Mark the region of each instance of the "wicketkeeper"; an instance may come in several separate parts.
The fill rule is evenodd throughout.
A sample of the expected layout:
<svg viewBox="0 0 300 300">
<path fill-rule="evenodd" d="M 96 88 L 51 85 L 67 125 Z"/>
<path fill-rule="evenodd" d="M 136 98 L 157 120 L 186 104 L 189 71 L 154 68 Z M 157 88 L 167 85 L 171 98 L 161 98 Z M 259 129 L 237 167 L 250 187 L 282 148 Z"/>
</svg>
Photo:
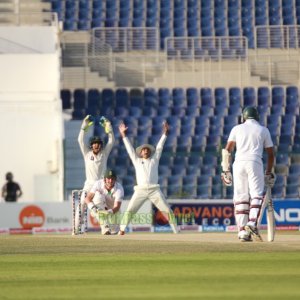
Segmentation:
<svg viewBox="0 0 300 300">
<path fill-rule="evenodd" d="M 114 232 L 118 232 L 118 219 L 114 216 L 120 209 L 124 196 L 124 192 L 123 187 L 120 183 L 116 181 L 117 177 L 116 173 L 112 170 L 107 170 L 105 174 L 103 179 L 98 180 L 93 186 L 87 196 L 85 200 L 86 203 L 91 212 L 91 215 L 97 219 L 100 225 L 102 235 L 109 235 Z"/>
<path fill-rule="evenodd" d="M 90 126 L 93 125 L 94 120 L 88 114 L 83 121 L 78 138 L 78 142 L 85 161 L 85 168 L 86 178 L 80 200 L 81 210 L 82 212 L 85 201 L 86 194 L 88 193 L 93 186 L 95 182 L 103 177 L 107 167 L 107 160 L 110 152 L 111 152 L 115 139 L 111 124 L 106 118 L 106 122 L 103 125 L 106 133 L 108 134 L 108 141 L 105 147 L 104 144 L 100 137 L 95 136 L 91 136 L 88 147 L 84 142 L 85 136 Z M 76 210 L 75 221 L 75 227 L 76 229 L 75 234 L 78 233 L 79 221 L 81 225 L 83 216 L 81 216 L 81 220 L 79 220 L 79 206 Z"/>
<path fill-rule="evenodd" d="M 273 143 L 269 131 L 266 127 L 259 125 L 259 115 L 256 107 L 249 106 L 244 109 L 242 115 L 244 123 L 234 126 L 230 133 L 226 147 L 222 151 L 222 167 L 223 171 L 221 176 L 224 184 L 228 186 L 232 185 L 231 162 L 231 153 L 236 146 L 235 160 L 233 164 L 233 175 L 234 191 L 233 198 L 235 209 L 235 216 L 238 229 L 238 236 L 240 240 L 245 242 L 252 241 L 252 237 L 258 241 L 262 241 L 258 228 L 259 218 L 262 211 L 264 196 L 264 185 L 274 186 L 275 176 L 272 172 L 274 161 L 274 156 Z M 267 153 L 267 161 L 265 174 L 264 176 L 262 156 L 264 148 Z"/>
</svg>

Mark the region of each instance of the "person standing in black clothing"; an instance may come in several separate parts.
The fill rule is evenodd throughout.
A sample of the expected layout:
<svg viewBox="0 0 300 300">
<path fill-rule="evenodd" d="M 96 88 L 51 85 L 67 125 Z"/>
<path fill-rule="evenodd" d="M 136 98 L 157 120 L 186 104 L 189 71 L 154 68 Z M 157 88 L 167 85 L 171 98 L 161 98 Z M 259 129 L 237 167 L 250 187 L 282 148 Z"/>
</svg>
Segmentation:
<svg viewBox="0 0 300 300">
<path fill-rule="evenodd" d="M 9 171 L 6 175 L 6 179 L 7 181 L 2 188 L 2 196 L 6 202 L 16 202 L 19 197 L 21 197 L 22 193 L 22 192 L 21 188 L 19 184 L 13 181 L 13 174 L 10 172 Z"/>
</svg>

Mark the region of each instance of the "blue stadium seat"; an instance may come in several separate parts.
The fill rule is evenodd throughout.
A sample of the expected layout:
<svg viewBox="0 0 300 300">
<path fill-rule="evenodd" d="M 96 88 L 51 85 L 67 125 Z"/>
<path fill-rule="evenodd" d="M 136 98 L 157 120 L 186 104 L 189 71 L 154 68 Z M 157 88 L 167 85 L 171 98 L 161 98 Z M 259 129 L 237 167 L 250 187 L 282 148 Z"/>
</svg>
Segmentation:
<svg viewBox="0 0 300 300">
<path fill-rule="evenodd" d="M 159 88 L 158 93 L 159 106 L 167 106 L 167 107 L 171 106 L 171 97 L 170 90 L 167 88 Z"/>
<path fill-rule="evenodd" d="M 229 105 L 232 106 L 236 106 L 241 107 L 242 104 L 241 99 L 241 89 L 236 87 L 231 87 L 233 88 L 229 88 Z"/>
<path fill-rule="evenodd" d="M 277 153 L 276 158 L 276 164 L 283 164 L 288 166 L 289 164 L 290 166 L 290 159 L 288 155 L 285 154 L 287 153 Z"/>
<path fill-rule="evenodd" d="M 82 20 L 78 20 L 77 23 L 77 29 L 80 30 L 89 30 L 91 27 L 90 21 L 88 19 L 84 19 Z"/>
<path fill-rule="evenodd" d="M 285 186 L 281 185 L 275 184 L 273 188 L 272 189 L 272 197 L 275 198 L 281 198 L 285 197 Z"/>
<path fill-rule="evenodd" d="M 130 106 L 129 109 L 128 114 L 129 112 L 129 116 L 136 118 L 140 118 L 138 117 L 142 116 L 143 111 L 141 107 L 137 106 Z"/>
<path fill-rule="evenodd" d="M 116 107 L 126 107 L 126 109 L 129 105 L 129 94 L 127 90 L 122 88 L 120 88 L 116 90 L 115 97 L 116 97 L 115 99 Z"/>
<path fill-rule="evenodd" d="M 85 111 L 85 109 L 74 109 L 72 112 L 72 120 L 81 120 L 86 116 Z"/>
<path fill-rule="evenodd" d="M 211 197 L 211 186 L 198 186 L 197 189 L 197 197 L 201 199 L 207 199 Z"/>
<path fill-rule="evenodd" d="M 62 107 L 63 111 L 65 109 L 71 109 L 71 91 L 68 89 L 62 89 L 60 92 L 60 94 L 62 102 Z"/>
<path fill-rule="evenodd" d="M 224 116 L 224 125 L 228 125 L 233 127 L 234 126 L 238 124 L 238 120 L 237 116 L 233 115 L 226 115 L 228 116 Z"/>
<path fill-rule="evenodd" d="M 258 87 L 257 92 L 257 102 L 258 106 L 262 105 L 263 106 L 269 106 L 270 104 L 270 89 L 268 87 L 264 86 L 260 87 Z"/>
<path fill-rule="evenodd" d="M 281 116 L 277 114 L 272 114 L 274 115 L 268 115 L 267 118 L 267 123 L 268 127 L 270 125 L 276 124 L 274 125 L 279 126 L 281 125 Z"/>
<path fill-rule="evenodd" d="M 286 177 L 286 184 L 289 185 L 295 184 L 299 184 L 299 182 L 300 178 L 298 174 L 288 174 Z"/>
<path fill-rule="evenodd" d="M 286 195 L 285 193 L 286 198 L 293 198 L 298 199 L 300 195 L 299 190 L 299 184 L 297 183 L 298 184 L 288 185 L 286 187 Z"/>
<path fill-rule="evenodd" d="M 205 150 L 206 142 L 206 136 L 204 135 L 194 135 L 196 136 L 192 136 L 192 140 L 191 147 L 190 151 L 193 152 L 197 153 L 202 152 Z"/>
<path fill-rule="evenodd" d="M 115 94 L 113 90 L 108 88 L 102 90 L 101 109 L 102 114 L 105 115 L 109 115 L 113 113 L 115 104 Z"/>
<path fill-rule="evenodd" d="M 101 95 L 98 89 L 90 89 L 88 90 L 87 99 L 87 108 L 93 110 L 95 110 L 95 114 L 98 110 L 99 113 L 101 107 L 100 104 L 101 99 Z"/>
<path fill-rule="evenodd" d="M 76 8 L 76 1 L 74 0 L 66 0 L 65 3 L 65 10 L 74 9 Z"/>
<path fill-rule="evenodd" d="M 145 88 L 144 91 L 144 105 L 149 106 L 158 107 L 158 97 L 157 90 L 153 88 Z"/>
<path fill-rule="evenodd" d="M 182 185 L 182 176 L 180 175 L 172 175 L 167 178 L 168 180 L 168 186 L 176 186 L 181 187 Z"/>
<path fill-rule="evenodd" d="M 212 115 L 214 116 L 210 116 L 209 119 L 209 123 L 210 127 L 214 126 L 221 127 L 223 126 L 223 118 L 222 118 L 218 115 Z"/>
<path fill-rule="evenodd" d="M 214 176 L 216 175 L 216 171 L 215 168 L 209 165 L 202 165 L 200 168 L 201 176 L 204 175 L 208 176 L 212 177 L 210 176 Z"/>
<path fill-rule="evenodd" d="M 201 98 L 201 106 L 206 106 L 213 107 L 214 105 L 213 97 L 212 94 L 212 90 L 209 88 L 201 88 L 200 96 Z"/>
<path fill-rule="evenodd" d="M 143 107 L 144 100 L 143 98 L 143 94 L 142 90 L 137 88 L 134 88 L 129 91 L 130 103 L 131 108 L 133 106 L 141 108 Z"/>
<path fill-rule="evenodd" d="M 227 93 L 226 89 L 224 88 L 216 88 L 214 92 L 215 100 L 215 105 L 217 106 L 226 107 L 228 106 Z"/>
<path fill-rule="evenodd" d="M 215 167 L 217 164 L 217 156 L 210 154 L 206 153 L 203 157 L 202 161 L 203 163 L 203 165 L 212 166 L 210 167 Z"/>
<path fill-rule="evenodd" d="M 73 19 L 65 19 L 63 23 L 63 29 L 66 31 L 73 31 L 77 30 L 77 22 Z"/>
<path fill-rule="evenodd" d="M 138 117 L 138 133 L 139 135 L 143 135 L 145 134 L 150 135 L 152 126 L 152 119 L 148 116 L 142 116 Z"/>
<path fill-rule="evenodd" d="M 186 135 L 181 135 L 177 137 L 177 146 L 176 151 L 179 152 L 186 152 L 186 153 L 190 152 L 191 144 L 191 135 L 189 134 L 184 134 Z"/>
<path fill-rule="evenodd" d="M 197 88 L 187 88 L 186 91 L 187 106 L 196 107 L 200 107 L 199 96 Z"/>
<path fill-rule="evenodd" d="M 86 107 L 86 91 L 83 89 L 75 89 L 74 91 L 73 98 L 74 96 L 74 101 L 73 105 L 74 109 L 85 109 Z"/>
<path fill-rule="evenodd" d="M 187 135 L 192 136 L 194 132 L 194 126 L 192 124 L 182 125 L 181 123 L 180 131 L 180 135 L 184 135 L 183 136 Z"/>
<path fill-rule="evenodd" d="M 295 86 L 288 86 L 286 89 L 286 105 L 287 107 L 291 107 L 293 109 L 297 109 L 299 106 L 299 92 L 297 87 Z"/>
<path fill-rule="evenodd" d="M 289 175 L 293 175 L 296 176 L 296 175 L 300 176 L 300 164 L 292 164 L 294 165 L 290 165 L 289 168 Z"/>
<path fill-rule="evenodd" d="M 239 116 L 242 114 L 242 109 L 241 107 L 236 105 L 237 106 L 233 106 L 231 105 L 228 109 L 228 115 L 232 115 Z"/>
<path fill-rule="evenodd" d="M 185 107 L 186 105 L 185 92 L 183 88 L 175 88 L 172 90 L 173 106 Z"/>
<path fill-rule="evenodd" d="M 162 154 L 161 158 L 160 159 L 160 165 L 162 166 L 166 166 L 170 168 L 172 165 L 173 167 L 173 157 L 170 155 L 171 154 L 164 151 Z M 156 143 L 155 144 L 156 146 Z"/>
<path fill-rule="evenodd" d="M 256 93 L 255 88 L 251 87 L 245 87 L 243 90 L 243 106 L 256 106 Z"/>
<path fill-rule="evenodd" d="M 209 126 L 205 124 L 196 124 L 194 130 L 194 134 L 198 136 L 198 135 L 203 136 L 205 136 L 209 134 Z"/>
</svg>

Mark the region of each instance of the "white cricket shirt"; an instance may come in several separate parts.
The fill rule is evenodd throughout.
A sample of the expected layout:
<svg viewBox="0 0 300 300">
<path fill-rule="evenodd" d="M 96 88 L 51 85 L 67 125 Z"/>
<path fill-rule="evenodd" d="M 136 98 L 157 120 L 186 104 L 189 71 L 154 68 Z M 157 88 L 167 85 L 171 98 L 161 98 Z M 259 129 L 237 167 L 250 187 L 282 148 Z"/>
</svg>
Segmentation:
<svg viewBox="0 0 300 300">
<path fill-rule="evenodd" d="M 115 140 L 113 132 L 108 134 L 108 141 L 105 147 L 96 155 L 93 152 L 89 147 L 84 144 L 85 131 L 81 129 L 78 138 L 78 142 L 85 161 L 85 169 L 86 179 L 83 190 L 89 190 L 97 180 L 103 178 L 105 172 L 107 167 L 107 161 L 109 154 L 111 151 Z"/>
<path fill-rule="evenodd" d="M 99 192 L 99 193 L 104 195 L 106 200 L 106 201 L 113 202 L 122 202 L 122 201 L 124 197 L 124 191 L 123 187 L 119 182 L 115 182 L 114 188 L 109 191 L 105 188 L 105 184 L 104 179 L 99 179 L 101 180 L 96 181 L 90 191 L 92 193 L 94 193 Z"/>
<path fill-rule="evenodd" d="M 243 124 L 237 125 L 233 127 L 228 138 L 228 142 L 232 141 L 236 143 L 235 161 L 256 161 L 261 163 L 263 154 L 264 148 L 268 148 L 273 147 L 273 143 L 268 128 L 261 125 L 256 120 L 252 119 L 247 119 Z"/>
<path fill-rule="evenodd" d="M 135 151 L 127 137 L 123 138 L 124 143 L 127 151 L 133 164 L 135 168 L 137 185 L 139 186 L 158 185 L 158 171 L 159 159 L 160 159 L 164 144 L 166 140 L 167 136 L 163 134 L 158 143 L 155 150 L 154 154 L 152 154 L 150 158 L 144 159 L 138 156 Z"/>
</svg>

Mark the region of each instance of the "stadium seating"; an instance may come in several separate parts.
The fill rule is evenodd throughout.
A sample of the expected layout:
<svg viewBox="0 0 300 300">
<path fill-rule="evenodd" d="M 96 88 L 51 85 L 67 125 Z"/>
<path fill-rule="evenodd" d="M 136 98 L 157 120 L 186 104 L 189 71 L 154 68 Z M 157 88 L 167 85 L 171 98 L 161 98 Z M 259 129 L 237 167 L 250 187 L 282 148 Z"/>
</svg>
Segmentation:
<svg viewBox="0 0 300 300">
<path fill-rule="evenodd" d="M 70 31 L 83 30 L 88 30 L 98 27 L 118 27 L 122 28 L 131 27 L 137 28 L 145 26 L 149 28 L 158 27 L 159 31 L 161 48 L 165 47 L 165 38 L 174 36 L 175 37 L 243 36 L 248 37 L 248 48 L 256 48 L 255 35 L 256 26 L 277 25 L 283 25 L 292 26 L 300 23 L 300 10 L 298 5 L 292 1 L 216 1 L 170 1 L 166 0 L 162 1 L 136 1 L 124 0 L 120 1 L 110 0 L 76 1 L 48 0 L 51 4 L 51 10 L 57 13 L 58 19 L 62 21 L 64 25 L 64 30 Z M 274 28 L 270 34 L 272 36 L 269 44 L 266 39 L 259 39 L 258 47 L 279 47 L 283 45 L 283 36 L 280 31 Z M 290 41 L 290 47 L 296 47 L 295 41 L 292 37 Z M 259 34 L 265 34 L 266 32 L 264 28 L 259 28 Z M 226 48 L 224 54 L 232 55 L 232 52 Z M 291 37 L 293 36 L 293 31 L 291 30 Z M 211 2 L 209 5 L 204 2 Z"/>
<path fill-rule="evenodd" d="M 61 91 L 63 105 L 65 109 L 73 108 L 73 119 L 82 119 L 89 110 L 99 110 L 116 123 L 123 121 L 128 125 L 129 135 L 135 139 L 136 145 L 149 142 L 156 145 L 161 135 L 163 121 L 167 120 L 171 127 L 171 132 L 166 142 L 163 154 L 160 161 L 160 168 L 161 176 L 169 179 L 161 181 L 168 196 L 193 198 L 194 197 L 204 198 L 208 196 L 214 198 L 232 198 L 232 190 L 223 187 L 219 181 L 220 150 L 227 141 L 230 130 L 238 123 L 241 110 L 243 105 L 259 105 L 268 107 L 264 124 L 268 127 L 275 143 L 275 150 L 277 151 L 275 172 L 278 176 L 278 184 L 273 188 L 275 197 L 292 196 L 297 194 L 297 190 L 287 177 L 300 176 L 300 156 L 295 154 L 292 161 L 288 153 L 294 149 L 300 151 L 300 139 L 298 138 L 300 129 L 298 88 L 294 86 L 286 87 L 278 86 L 273 88 L 263 87 L 255 89 L 251 87 L 242 89 L 234 87 L 228 89 L 220 87 L 215 89 L 190 87 L 186 89 L 178 87 L 171 89 L 164 88 L 158 89 L 149 88 L 141 89 L 105 89 L 101 91 L 96 89 L 85 90 L 77 89 L 72 92 L 64 90 Z M 200 109 L 195 116 L 184 115 L 180 116 L 172 114 L 172 107 L 180 107 L 186 112 L 189 106 Z M 122 165 L 126 170 L 131 164 L 126 154 L 111 160 L 112 167 L 120 168 Z M 283 107 L 288 105 L 287 99 L 294 109 L 287 114 L 285 109 L 277 109 L 277 105 Z M 220 113 L 214 109 L 218 106 L 225 107 L 224 113 Z M 133 108 L 137 109 L 140 113 L 130 113 Z M 198 188 L 192 188 L 196 179 Z M 121 147 L 123 142 L 119 141 L 117 147 Z M 115 131 L 117 137 L 118 135 L 116 124 Z M 122 148 L 122 154 L 127 152 Z M 129 172 L 133 172 L 131 168 Z"/>
<path fill-rule="evenodd" d="M 177 86 L 172 89 L 166 88 L 119 88 L 62 90 L 61 94 L 63 110 L 71 111 L 72 120 L 82 120 L 86 114 L 105 115 L 112 119 L 116 135 L 119 139 L 117 124 L 124 120 L 129 126 L 129 133 L 136 144 L 148 142 L 156 144 L 160 137 L 162 121 L 168 120 L 172 129 L 165 145 L 164 154 L 161 158 L 160 172 L 168 180 L 160 179 L 164 190 L 170 196 L 182 196 L 204 198 L 232 198 L 232 188 L 225 188 L 218 182 L 220 149 L 226 142 L 231 129 L 238 124 L 243 107 L 249 105 L 257 105 L 260 116 L 260 122 L 268 127 L 275 145 L 278 177 L 278 183 L 273 189 L 274 196 L 295 197 L 299 191 L 287 178 L 299 175 L 299 161 L 291 163 L 294 154 L 300 152 L 299 90 L 297 86 L 278 86 L 247 87 L 241 88 L 235 86 L 228 88 L 222 87 L 212 88 L 208 86 L 192 86 L 188 88 Z M 244 36 L 248 38 L 248 48 L 256 48 L 256 26 L 281 24 L 286 25 L 300 24 L 300 5 L 298 1 L 228 0 L 203 1 L 189 0 L 164 1 L 148 0 L 95 0 L 91 1 L 51 0 L 51 8 L 62 22 L 65 31 L 89 30 L 96 27 L 104 28 L 131 28 L 154 27 L 158 28 L 161 49 L 165 48 L 165 37 L 185 37 Z M 212 58 L 219 54 L 215 44 L 207 42 L 195 44 L 194 52 L 187 48 L 187 43 L 180 41 L 168 50 L 168 55 L 189 59 L 193 54 L 202 59 L 206 54 Z M 258 47 L 283 47 L 283 36 L 279 28 L 274 28 L 270 33 L 270 43 L 266 39 L 258 40 Z M 127 167 L 126 172 L 120 171 L 122 179 L 134 172 L 126 155 L 119 159 L 112 157 L 110 164 L 117 168 L 124 163 Z M 237 42 L 233 41 L 222 49 L 224 57 L 232 57 L 244 49 L 240 49 Z M 117 50 L 119 35 L 112 31 L 107 31 L 103 39 Z M 144 49 L 143 39 L 137 30 L 132 47 L 137 50 Z M 291 28 L 289 40 L 290 47 L 297 47 Z M 265 28 L 260 28 L 257 32 L 261 36 L 269 31 Z M 122 142 L 118 139 L 115 147 L 121 147 L 123 152 Z M 125 182 L 127 192 L 132 182 Z M 177 175 L 172 183 L 168 177 Z M 192 189 L 196 179 L 198 189 Z M 101 128 L 94 129 L 101 134 Z M 201 183 L 202 176 L 206 183 Z M 179 152 L 181 157 L 176 158 Z"/>
</svg>

